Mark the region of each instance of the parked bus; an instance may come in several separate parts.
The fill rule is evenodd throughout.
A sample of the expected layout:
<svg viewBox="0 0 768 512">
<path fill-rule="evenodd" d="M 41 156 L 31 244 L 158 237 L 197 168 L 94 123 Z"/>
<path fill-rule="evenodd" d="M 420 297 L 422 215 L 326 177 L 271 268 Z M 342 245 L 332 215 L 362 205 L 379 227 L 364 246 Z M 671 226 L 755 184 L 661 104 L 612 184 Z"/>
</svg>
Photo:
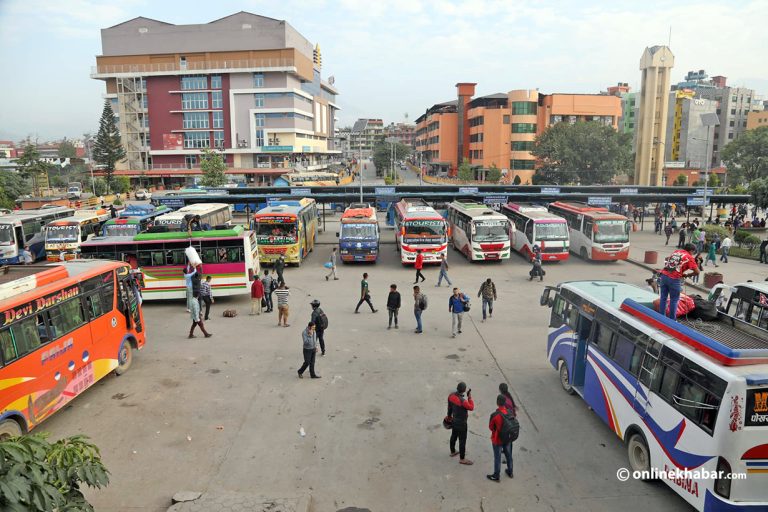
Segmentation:
<svg viewBox="0 0 768 512">
<path fill-rule="evenodd" d="M 403 264 L 411 264 L 415 261 L 417 252 L 422 252 L 424 263 L 439 263 L 442 255 L 446 255 L 448 242 L 449 230 L 446 220 L 422 199 L 412 198 L 403 198 L 394 207 L 395 233 L 395 241 Z"/>
<path fill-rule="evenodd" d="M 133 350 L 141 349 L 145 342 L 145 328 L 137 277 L 125 263 L 97 261 L 76 261 L 50 265 L 14 267 L 0 281 L 0 382 L 2 386 L 0 393 L 0 439 L 27 433 L 64 406 L 71 400 L 111 372 L 122 374 L 130 368 L 133 360 Z"/>
<path fill-rule="evenodd" d="M 340 257 L 343 262 L 356 261 L 376 261 L 379 253 L 380 233 L 375 209 L 369 205 L 355 203 L 345 210 L 340 220 L 339 247 Z"/>
<path fill-rule="evenodd" d="M 732 286 L 728 286 L 721 283 L 714 286 L 709 295 L 708 300 L 715 302 L 719 310 L 730 316 L 734 317 L 768 331 L 768 282 L 747 282 Z"/>
<path fill-rule="evenodd" d="M 318 212 L 315 200 L 310 198 L 300 199 L 281 199 L 268 202 L 268 206 L 257 212 L 254 216 L 256 236 L 262 263 L 273 264 L 280 255 L 284 256 L 286 263 L 300 264 L 314 248 L 318 227 Z"/>
<path fill-rule="evenodd" d="M 765 480 L 768 467 L 768 447 L 766 433 L 768 426 L 768 331 L 722 313 L 713 322 L 681 318 L 676 321 L 656 312 L 652 305 L 657 295 L 649 291 L 619 282 L 597 281 L 566 282 L 544 291 L 540 302 L 551 307 L 547 352 L 549 361 L 559 372 L 561 385 L 567 392 L 578 394 L 625 443 L 631 471 L 657 471 L 643 478 L 660 478 L 696 509 L 705 511 L 768 510 L 768 487 Z M 678 474 L 675 470 L 688 470 L 692 473 Z"/>
<path fill-rule="evenodd" d="M 549 205 L 549 210 L 565 219 L 569 227 L 569 236 L 570 251 L 577 254 L 584 259 L 606 261 L 627 260 L 629 255 L 630 241 L 629 237 L 630 223 L 625 216 L 613 213 L 604 208 L 590 206 L 583 203 L 567 202 L 554 202 Z"/>
<path fill-rule="evenodd" d="M 554 261 L 567 260 L 569 255 L 569 231 L 567 223 L 563 218 L 548 211 L 546 207 L 525 204 L 510 203 L 502 206 L 501 212 L 510 219 L 511 224 L 515 228 L 510 230 L 513 249 L 529 259 L 534 255 L 533 247 L 538 245 L 541 250 L 542 261 Z"/>
<path fill-rule="evenodd" d="M 225 229 L 230 226 L 232 219 L 232 209 L 228 204 L 218 203 L 195 203 L 183 207 L 173 212 L 156 217 L 153 223 L 153 229 L 160 231 L 186 231 L 187 228 L 185 219 L 199 216 L 201 230 L 212 229 Z"/>
<path fill-rule="evenodd" d="M 453 247 L 463 254 L 471 261 L 508 259 L 510 255 L 510 223 L 506 217 L 483 204 L 468 200 L 456 200 L 448 206 L 447 220 L 450 227 L 450 237 Z"/>
<path fill-rule="evenodd" d="M 296 172 L 292 173 L 286 174 L 280 176 L 291 186 L 299 186 L 303 187 L 320 186 L 335 186 L 339 184 L 340 178 L 338 173 L 326 172 Z"/>
<path fill-rule="evenodd" d="M 104 223 L 101 234 L 101 236 L 109 237 L 114 236 L 133 236 L 146 231 L 152 225 L 154 218 L 171 212 L 167 206 L 161 205 L 156 207 L 150 204 L 133 204 L 127 206 L 119 215 L 116 219 L 111 219 Z"/>
<path fill-rule="evenodd" d="M 250 283 L 259 273 L 259 257 L 254 233 L 238 225 L 228 229 L 203 231 L 193 231 L 191 237 L 172 232 L 142 233 L 134 237 L 106 237 L 94 238 L 81 246 L 82 257 L 123 261 L 140 270 L 144 278 L 144 284 L 141 290 L 145 300 L 177 299 L 187 297 L 183 271 L 188 262 L 184 250 L 192 245 L 202 259 L 201 274 L 212 277 L 211 287 L 215 296 L 237 295 L 250 293 Z"/>
<path fill-rule="evenodd" d="M 61 207 L 52 207 L 32 210 L 18 210 L 11 214 L 0 216 L 0 264 L 15 264 L 22 263 L 19 258 L 20 251 L 25 245 L 29 245 L 33 259 L 37 260 L 45 257 L 45 237 L 43 231 L 45 225 L 54 220 L 71 216 L 74 212 L 73 208 Z"/>
<path fill-rule="evenodd" d="M 53 221 L 47 224 L 45 228 L 45 250 L 48 261 L 60 261 L 63 257 L 66 261 L 78 257 L 80 244 L 94 236 L 98 236 L 101 232 L 102 226 L 110 217 L 110 211 L 103 209 L 95 210 L 77 210 L 73 216 Z"/>
</svg>

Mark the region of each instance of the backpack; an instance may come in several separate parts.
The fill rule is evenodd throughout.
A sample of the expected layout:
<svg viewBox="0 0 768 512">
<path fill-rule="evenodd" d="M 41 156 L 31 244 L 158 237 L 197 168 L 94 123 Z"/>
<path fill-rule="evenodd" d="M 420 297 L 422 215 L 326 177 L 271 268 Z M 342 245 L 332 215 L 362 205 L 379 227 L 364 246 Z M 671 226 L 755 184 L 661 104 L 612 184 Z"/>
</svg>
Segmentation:
<svg viewBox="0 0 768 512">
<path fill-rule="evenodd" d="M 428 306 L 428 302 L 426 294 L 422 294 L 418 305 L 420 310 L 426 310 Z"/>
<path fill-rule="evenodd" d="M 494 414 L 501 416 L 502 420 L 501 428 L 499 432 L 499 439 L 503 444 L 507 444 L 516 441 L 519 436 L 520 427 L 519 422 L 512 414 L 508 413 L 505 415 L 498 411 Z"/>
<path fill-rule="evenodd" d="M 321 330 L 324 330 L 328 328 L 329 322 L 328 324 L 328 319 L 325 313 L 321 311 L 320 310 L 318 319 L 319 321 L 319 325 Z"/>
<path fill-rule="evenodd" d="M 700 319 L 704 321 L 712 321 L 717 320 L 718 316 L 717 308 L 715 302 L 707 300 L 698 295 L 693 297 L 695 307 L 688 315 L 689 318 Z"/>
<path fill-rule="evenodd" d="M 223 317 L 232 318 L 237 316 L 237 311 L 233 309 L 228 309 L 223 311 Z"/>
</svg>

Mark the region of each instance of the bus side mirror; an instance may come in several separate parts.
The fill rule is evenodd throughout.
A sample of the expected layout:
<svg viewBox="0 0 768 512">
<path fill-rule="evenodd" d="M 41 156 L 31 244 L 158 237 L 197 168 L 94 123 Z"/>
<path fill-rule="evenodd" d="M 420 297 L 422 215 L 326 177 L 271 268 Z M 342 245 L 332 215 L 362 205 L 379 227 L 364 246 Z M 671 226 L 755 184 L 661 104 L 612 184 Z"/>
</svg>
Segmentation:
<svg viewBox="0 0 768 512">
<path fill-rule="evenodd" d="M 543 306 L 551 306 L 553 302 L 549 297 L 551 289 L 550 288 L 546 288 L 542 293 L 541 297 L 540 298 L 540 305 Z"/>
<path fill-rule="evenodd" d="M 405 227 L 401 228 L 401 233 L 400 231 L 401 236 L 404 236 L 405 234 L 405 228 L 403 228 Z"/>
<path fill-rule="evenodd" d="M 451 228 L 449 225 L 446 232 L 448 237 L 451 237 Z"/>
</svg>

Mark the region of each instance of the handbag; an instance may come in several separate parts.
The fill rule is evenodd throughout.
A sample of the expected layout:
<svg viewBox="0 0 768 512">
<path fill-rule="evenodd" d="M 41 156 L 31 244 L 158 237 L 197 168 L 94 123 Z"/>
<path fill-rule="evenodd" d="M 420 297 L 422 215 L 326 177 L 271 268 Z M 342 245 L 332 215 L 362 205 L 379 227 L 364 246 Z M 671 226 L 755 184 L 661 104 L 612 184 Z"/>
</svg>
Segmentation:
<svg viewBox="0 0 768 512">
<path fill-rule="evenodd" d="M 267 302 L 265 298 L 262 298 L 261 301 L 261 307 L 263 308 L 267 307 Z"/>
<path fill-rule="evenodd" d="M 462 301 L 463 305 L 464 312 L 469 312 L 471 308 L 471 305 L 469 301 Z"/>
</svg>

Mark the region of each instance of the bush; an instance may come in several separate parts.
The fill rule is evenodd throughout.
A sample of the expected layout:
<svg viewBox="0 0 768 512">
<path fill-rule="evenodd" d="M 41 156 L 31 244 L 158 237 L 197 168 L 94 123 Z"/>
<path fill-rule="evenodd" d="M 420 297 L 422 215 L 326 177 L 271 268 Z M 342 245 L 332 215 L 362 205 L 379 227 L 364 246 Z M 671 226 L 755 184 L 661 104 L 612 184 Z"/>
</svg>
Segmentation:
<svg viewBox="0 0 768 512">
<path fill-rule="evenodd" d="M 760 245 L 761 241 L 760 238 L 746 231 L 742 230 L 738 230 L 735 235 L 734 239 L 740 247 L 745 247 L 751 250 L 755 247 Z"/>
<path fill-rule="evenodd" d="M 709 241 L 713 240 L 715 234 L 719 235 L 721 240 L 730 235 L 730 231 L 725 227 L 712 224 L 707 224 L 702 227 L 706 234 L 706 240 Z"/>
<path fill-rule="evenodd" d="M 388 175 L 384 177 L 384 181 L 386 185 L 391 185 L 394 183 L 394 179 L 389 175 Z"/>
<path fill-rule="evenodd" d="M 124 204 L 123 203 L 119 196 L 117 197 L 116 197 L 112 204 L 116 206 L 120 206 Z"/>
</svg>

